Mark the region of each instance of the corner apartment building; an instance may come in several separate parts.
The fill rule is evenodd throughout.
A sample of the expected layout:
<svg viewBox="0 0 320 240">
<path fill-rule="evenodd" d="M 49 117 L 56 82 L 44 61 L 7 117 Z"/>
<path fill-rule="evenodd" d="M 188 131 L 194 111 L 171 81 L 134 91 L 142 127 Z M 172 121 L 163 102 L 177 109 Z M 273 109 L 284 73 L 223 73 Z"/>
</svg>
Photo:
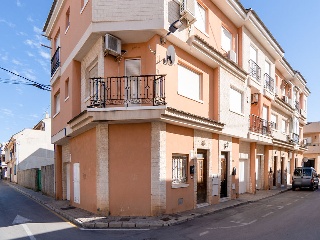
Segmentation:
<svg viewBox="0 0 320 240">
<path fill-rule="evenodd" d="M 320 170 L 320 139 L 319 141 L 320 133 L 320 122 L 310 122 L 305 125 L 303 130 L 304 132 L 303 139 L 303 143 L 307 148 L 307 149 L 304 153 L 304 166 L 307 166 L 314 167 L 319 174 Z"/>
<path fill-rule="evenodd" d="M 306 118 L 294 108 L 297 102 L 300 109 L 306 110 L 306 100 L 310 92 L 301 74 L 293 70 L 284 58 L 284 52 L 254 11 L 245 9 L 238 1 L 192 0 L 121 1 L 91 0 L 82 1 L 54 0 L 43 30 L 52 45 L 51 75 L 52 97 L 52 141 L 55 145 L 56 199 L 68 199 L 72 205 L 103 215 L 128 216 L 150 216 L 183 211 L 237 197 L 244 192 L 255 193 L 256 189 L 268 189 L 288 184 L 293 166 L 301 164 L 304 148 L 299 144 Z"/>
</svg>

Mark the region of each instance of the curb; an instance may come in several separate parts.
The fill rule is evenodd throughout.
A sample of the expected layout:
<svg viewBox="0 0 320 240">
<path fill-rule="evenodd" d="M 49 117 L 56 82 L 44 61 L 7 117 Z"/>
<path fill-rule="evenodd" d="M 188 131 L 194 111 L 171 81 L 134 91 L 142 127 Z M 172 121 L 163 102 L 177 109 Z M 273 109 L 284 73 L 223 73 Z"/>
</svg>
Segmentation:
<svg viewBox="0 0 320 240">
<path fill-rule="evenodd" d="M 291 190 L 291 188 L 283 189 L 271 195 L 251 200 L 239 200 L 231 205 L 222 207 L 217 209 L 209 209 L 205 211 L 198 213 L 193 213 L 192 210 L 186 211 L 191 213 L 183 215 L 182 211 L 182 215 L 177 218 L 164 221 L 160 219 L 150 220 L 146 219 L 134 221 L 118 221 L 114 220 L 109 222 L 101 222 L 97 221 L 91 222 L 83 222 L 77 219 L 71 215 L 53 206 L 49 203 L 25 191 L 20 187 L 14 186 L 17 184 L 5 182 L 6 184 L 13 188 L 24 195 L 32 199 L 45 207 L 58 214 L 67 220 L 71 222 L 77 226 L 87 229 L 133 229 L 152 228 L 156 228 L 172 226 L 180 224 L 201 217 L 205 216 L 225 210 L 252 203 L 259 201 L 263 199 L 269 198 L 285 192 Z"/>
</svg>

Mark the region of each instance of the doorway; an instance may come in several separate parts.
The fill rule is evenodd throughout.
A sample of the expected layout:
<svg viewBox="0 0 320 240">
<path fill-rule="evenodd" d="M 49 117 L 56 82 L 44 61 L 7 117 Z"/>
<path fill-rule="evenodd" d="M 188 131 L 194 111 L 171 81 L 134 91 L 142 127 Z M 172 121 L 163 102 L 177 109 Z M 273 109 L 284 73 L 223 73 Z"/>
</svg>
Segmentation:
<svg viewBox="0 0 320 240">
<path fill-rule="evenodd" d="M 197 155 L 197 204 L 199 204 L 207 202 L 207 156 L 206 151 L 204 151 L 198 150 Z"/>
<path fill-rule="evenodd" d="M 277 173 L 276 175 L 277 171 L 277 156 L 274 156 L 273 171 L 273 186 L 274 186 L 278 185 L 276 183 L 277 177 Z"/>
<path fill-rule="evenodd" d="M 227 192 L 228 185 L 228 152 L 222 152 L 221 155 L 221 183 L 220 194 L 220 198 L 224 198 L 227 197 L 228 190 Z"/>
</svg>

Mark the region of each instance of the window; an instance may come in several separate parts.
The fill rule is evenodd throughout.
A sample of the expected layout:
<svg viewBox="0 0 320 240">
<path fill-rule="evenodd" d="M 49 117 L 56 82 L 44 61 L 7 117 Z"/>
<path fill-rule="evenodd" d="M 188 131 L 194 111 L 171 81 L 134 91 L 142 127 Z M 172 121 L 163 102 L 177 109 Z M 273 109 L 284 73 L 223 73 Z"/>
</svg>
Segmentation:
<svg viewBox="0 0 320 240">
<path fill-rule="evenodd" d="M 65 100 L 69 98 L 69 77 L 65 82 Z"/>
<path fill-rule="evenodd" d="M 90 97 L 90 90 L 91 92 L 90 86 L 91 78 L 95 78 L 98 77 L 98 65 L 96 61 L 94 61 L 94 63 L 90 65 L 87 69 L 86 74 L 86 82 L 85 87 L 86 85 L 85 96 L 86 98 Z"/>
<path fill-rule="evenodd" d="M 282 120 L 282 124 L 281 129 L 282 133 L 286 133 L 286 122 L 283 118 Z"/>
<path fill-rule="evenodd" d="M 275 114 L 271 114 L 271 126 L 273 129 L 277 129 L 277 116 Z"/>
<path fill-rule="evenodd" d="M 206 10 L 203 6 L 198 3 L 197 2 L 196 13 L 196 17 L 197 21 L 195 22 L 195 26 L 201 31 L 205 33 L 206 31 Z"/>
<path fill-rule="evenodd" d="M 67 31 L 70 25 L 70 7 L 69 7 L 66 13 L 66 31 Z"/>
<path fill-rule="evenodd" d="M 186 183 L 187 181 L 187 165 L 188 155 L 173 155 L 172 158 L 172 182 L 173 184 Z"/>
<path fill-rule="evenodd" d="M 54 115 L 58 114 L 60 111 L 60 92 L 58 92 L 54 97 Z"/>
<path fill-rule="evenodd" d="M 196 100 L 201 100 L 201 81 L 200 74 L 197 73 L 181 65 L 178 65 L 178 94 L 180 94 L 191 99 Z"/>
<path fill-rule="evenodd" d="M 243 95 L 241 91 L 234 89 L 232 86 L 230 89 L 230 111 L 232 111 L 236 113 L 243 113 L 242 104 Z"/>
<path fill-rule="evenodd" d="M 223 27 L 222 28 L 222 32 L 221 47 L 224 51 L 229 52 L 231 50 L 232 40 L 232 34 L 227 30 Z"/>
</svg>

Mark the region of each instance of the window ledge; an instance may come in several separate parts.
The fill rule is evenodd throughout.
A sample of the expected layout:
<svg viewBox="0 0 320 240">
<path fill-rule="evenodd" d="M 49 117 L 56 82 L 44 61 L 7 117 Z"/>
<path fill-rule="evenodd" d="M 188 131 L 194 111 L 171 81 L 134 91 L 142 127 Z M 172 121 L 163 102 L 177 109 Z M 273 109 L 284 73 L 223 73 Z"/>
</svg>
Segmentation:
<svg viewBox="0 0 320 240">
<path fill-rule="evenodd" d="M 66 102 L 69 98 L 69 96 L 67 96 L 64 101 Z"/>
<path fill-rule="evenodd" d="M 55 114 L 54 115 L 52 118 L 55 118 L 60 112 L 60 111 Z"/>
<path fill-rule="evenodd" d="M 88 0 L 82 8 L 80 12 L 81 15 L 84 10 L 89 1 Z"/>
<path fill-rule="evenodd" d="M 242 113 L 237 112 L 230 109 L 228 110 L 233 113 L 241 116 L 243 117 L 246 116 Z"/>
<path fill-rule="evenodd" d="M 69 29 L 70 25 L 68 25 L 65 31 L 65 33 L 66 35 Z"/>
<path fill-rule="evenodd" d="M 172 183 L 172 188 L 185 188 L 189 186 L 189 184 L 185 183 Z"/>
</svg>

